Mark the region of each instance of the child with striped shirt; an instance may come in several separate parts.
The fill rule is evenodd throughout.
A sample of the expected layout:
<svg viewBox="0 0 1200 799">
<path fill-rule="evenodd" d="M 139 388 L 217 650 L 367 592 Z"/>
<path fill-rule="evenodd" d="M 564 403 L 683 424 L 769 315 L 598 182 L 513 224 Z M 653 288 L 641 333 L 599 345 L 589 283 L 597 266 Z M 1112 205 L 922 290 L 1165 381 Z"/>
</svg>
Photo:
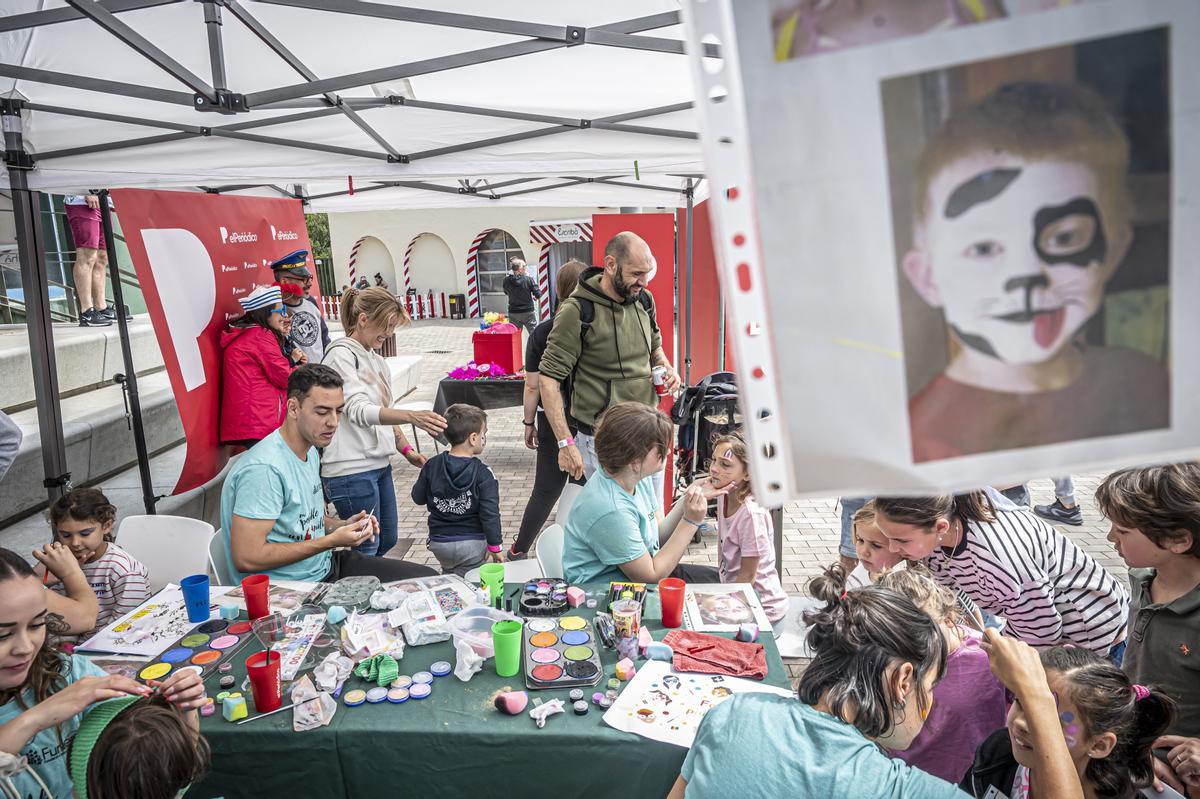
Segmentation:
<svg viewBox="0 0 1200 799">
<path fill-rule="evenodd" d="M 1119 664 L 1124 648 L 1129 595 L 1123 586 L 1069 539 L 1023 507 L 997 507 L 983 490 L 966 494 L 915 498 L 876 498 L 876 524 L 891 543 L 891 548 L 911 560 L 924 560 L 939 582 L 962 589 L 986 612 L 1006 617 L 1009 634 L 1039 648 L 1070 643 L 1109 657 Z"/>
<path fill-rule="evenodd" d="M 78 561 L 98 601 L 99 609 L 96 628 L 77 637 L 78 641 L 85 641 L 92 635 L 146 601 L 150 595 L 147 570 L 144 565 L 114 543 L 113 532 L 116 510 L 100 490 L 93 488 L 81 488 L 72 491 L 57 500 L 49 509 L 49 519 L 55 540 L 67 546 Z M 53 590 L 63 593 L 63 586 L 50 574 L 46 582 Z"/>
</svg>

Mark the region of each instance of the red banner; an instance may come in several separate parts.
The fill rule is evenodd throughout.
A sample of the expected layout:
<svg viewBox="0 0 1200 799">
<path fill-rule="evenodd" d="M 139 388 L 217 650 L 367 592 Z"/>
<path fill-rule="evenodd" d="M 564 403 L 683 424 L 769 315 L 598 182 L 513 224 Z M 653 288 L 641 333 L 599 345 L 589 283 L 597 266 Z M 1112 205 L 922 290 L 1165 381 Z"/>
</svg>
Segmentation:
<svg viewBox="0 0 1200 799">
<path fill-rule="evenodd" d="M 187 443 L 184 466 L 173 493 L 178 494 L 204 484 L 221 470 L 228 458 L 227 448 L 218 445 L 221 391 L 222 356 L 218 337 L 228 321 L 242 315 L 237 299 L 248 294 L 255 286 L 274 282 L 269 263 L 297 249 L 311 250 L 301 204 L 297 200 L 126 189 L 111 192 L 178 406 Z"/>
</svg>

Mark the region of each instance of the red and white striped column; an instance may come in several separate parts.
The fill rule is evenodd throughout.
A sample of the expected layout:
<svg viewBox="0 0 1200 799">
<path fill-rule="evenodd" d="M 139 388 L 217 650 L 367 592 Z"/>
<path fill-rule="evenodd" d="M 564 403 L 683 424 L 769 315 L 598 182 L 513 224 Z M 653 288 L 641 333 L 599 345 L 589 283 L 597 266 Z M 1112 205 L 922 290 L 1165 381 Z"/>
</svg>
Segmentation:
<svg viewBox="0 0 1200 799">
<path fill-rule="evenodd" d="M 402 278 L 403 284 L 401 293 L 407 292 L 411 285 L 411 278 L 410 267 L 412 252 L 417 241 L 427 233 L 421 233 L 414 237 L 407 246 L 403 256 L 402 265 Z"/>
<path fill-rule="evenodd" d="M 550 311 L 551 307 L 550 296 L 550 255 L 551 245 L 543 244 L 539 254 L 537 270 L 537 282 L 541 295 L 539 299 L 539 321 L 544 321 L 550 318 Z"/>
<path fill-rule="evenodd" d="M 468 318 L 478 318 L 482 316 L 480 309 L 480 301 L 477 268 L 478 251 L 484 239 L 491 233 L 493 229 L 487 229 L 477 235 L 469 248 L 467 262 L 467 288 Z"/>
<path fill-rule="evenodd" d="M 360 248 L 368 237 L 364 236 L 358 239 L 354 244 L 350 252 L 348 268 L 349 272 L 349 286 L 353 288 L 357 278 L 356 265 Z"/>
</svg>

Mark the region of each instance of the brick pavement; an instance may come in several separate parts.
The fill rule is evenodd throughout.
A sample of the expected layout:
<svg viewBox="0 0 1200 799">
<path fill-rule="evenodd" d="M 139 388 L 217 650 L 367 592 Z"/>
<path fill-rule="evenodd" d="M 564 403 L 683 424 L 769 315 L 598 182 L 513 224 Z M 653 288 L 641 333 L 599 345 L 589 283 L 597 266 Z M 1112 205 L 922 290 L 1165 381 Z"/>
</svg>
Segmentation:
<svg viewBox="0 0 1200 799">
<path fill-rule="evenodd" d="M 836 498 L 811 498 L 789 503 L 784 510 L 784 551 L 780 568 L 784 589 L 790 594 L 805 593 L 807 581 L 837 559 L 840 525 Z M 511 543 L 516 534 L 534 472 L 534 453 L 524 447 L 520 407 L 490 411 L 487 447 L 481 458 L 494 470 L 500 482 L 503 526 L 506 545 Z M 397 333 L 397 352 L 424 356 L 420 387 L 402 401 L 433 400 L 438 382 L 449 370 L 471 359 L 471 334 L 478 324 L 467 321 L 433 320 L 416 323 Z M 1105 538 L 1107 526 L 1094 506 L 1093 495 L 1104 474 L 1075 475 L 1077 500 L 1084 511 L 1084 526 L 1059 528 L 1105 567 L 1124 580 L 1126 576 L 1125 566 Z M 395 481 L 399 510 L 399 537 L 413 539 L 406 559 L 437 567 L 436 561 L 425 545 L 427 532 L 425 508 L 413 505 L 408 495 L 418 472 L 400 458 L 395 459 Z M 700 545 L 690 545 L 685 561 L 716 566 L 716 534 L 709 534 Z M 1047 478 L 1031 480 L 1030 489 L 1036 504 L 1053 502 L 1053 483 Z M 788 662 L 793 681 L 803 668 L 803 662 Z M 432 454 L 432 442 L 420 432 L 422 451 Z"/>
</svg>

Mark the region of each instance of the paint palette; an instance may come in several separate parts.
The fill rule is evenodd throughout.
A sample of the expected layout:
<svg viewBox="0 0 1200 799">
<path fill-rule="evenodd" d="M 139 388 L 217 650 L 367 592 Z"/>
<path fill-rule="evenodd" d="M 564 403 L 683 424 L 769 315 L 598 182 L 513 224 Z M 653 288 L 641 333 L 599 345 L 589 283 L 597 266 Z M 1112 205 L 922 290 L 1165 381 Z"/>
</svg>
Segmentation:
<svg viewBox="0 0 1200 799">
<path fill-rule="evenodd" d="M 532 618 L 527 620 L 524 627 L 524 657 L 527 688 L 534 690 L 595 686 L 603 676 L 596 633 L 590 622 L 579 616 L 568 615 L 560 618 Z"/>
<path fill-rule="evenodd" d="M 135 677 L 145 682 L 163 680 L 173 673 L 183 669 L 197 670 L 203 679 L 218 668 L 219 664 L 230 659 L 253 634 L 251 624 L 244 621 L 229 622 L 222 619 L 213 619 L 199 625 L 179 639 L 158 657 L 140 668 Z"/>
<path fill-rule="evenodd" d="M 540 580 L 526 584 L 519 602 L 519 609 L 522 616 L 545 616 L 558 615 L 570 609 L 566 594 L 567 582 L 557 581 Z"/>
</svg>

